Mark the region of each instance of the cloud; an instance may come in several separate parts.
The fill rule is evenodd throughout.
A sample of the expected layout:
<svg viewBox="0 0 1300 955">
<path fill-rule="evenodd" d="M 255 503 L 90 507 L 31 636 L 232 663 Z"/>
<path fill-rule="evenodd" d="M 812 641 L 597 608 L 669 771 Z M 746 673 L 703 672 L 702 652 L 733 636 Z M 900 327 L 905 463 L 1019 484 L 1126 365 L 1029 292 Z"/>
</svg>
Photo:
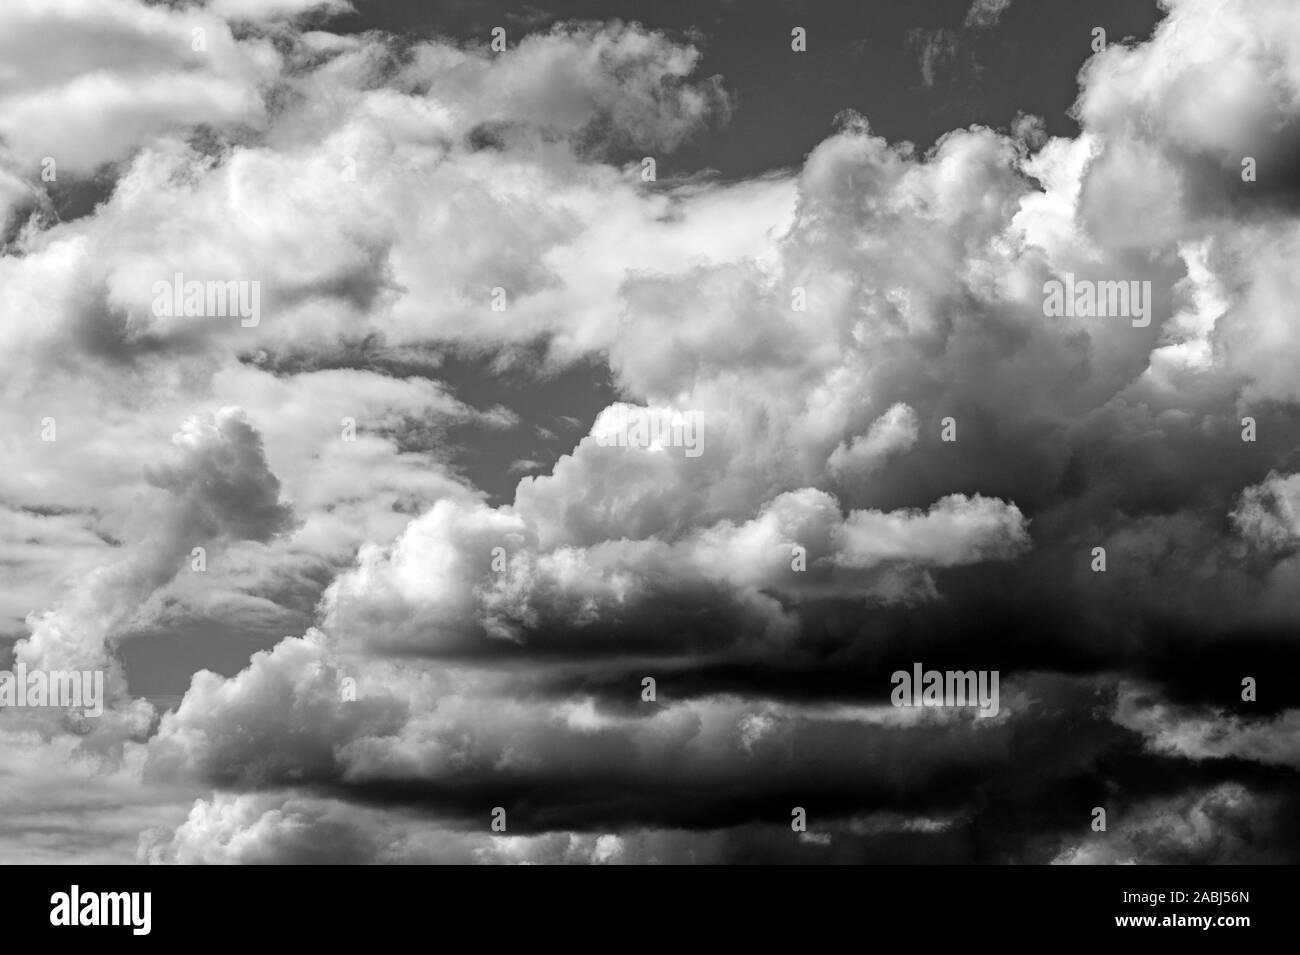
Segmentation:
<svg viewBox="0 0 1300 955">
<path fill-rule="evenodd" d="M 927 30 L 920 27 L 909 31 L 908 41 L 918 48 L 919 64 L 923 84 L 926 88 L 935 86 L 937 70 L 950 67 L 955 60 L 958 47 L 958 40 L 955 32 L 947 29 Z"/>
<path fill-rule="evenodd" d="M 996 26 L 1002 15 L 1011 4 L 1011 0 L 974 0 L 966 16 L 965 24 L 966 28 L 987 29 Z"/>
<path fill-rule="evenodd" d="M 929 820 L 910 820 L 891 813 L 872 814 L 849 824 L 820 824 L 833 831 L 813 834 L 815 841 L 791 839 L 788 826 L 748 826 L 702 832 L 654 827 L 613 833 L 567 831 L 530 835 L 516 835 L 434 826 L 427 821 L 363 808 L 336 800 L 266 794 L 221 794 L 196 802 L 186 821 L 172 832 L 152 829 L 141 838 L 139 860 L 167 864 L 402 863 L 473 864 L 720 864 L 759 859 L 774 862 L 851 862 L 894 857 L 903 833 L 940 830 L 922 827 Z M 954 856 L 952 843 L 946 839 L 930 849 L 939 860 Z"/>
<path fill-rule="evenodd" d="M 209 420 L 190 418 L 172 440 L 181 453 L 177 463 L 161 465 L 147 474 L 151 482 L 171 494 L 178 519 L 189 525 L 175 530 L 177 534 L 204 540 L 223 533 L 244 540 L 265 540 L 288 527 L 291 511 L 279 502 L 279 482 L 267 467 L 260 437 L 237 408 L 222 409 Z"/>
<path fill-rule="evenodd" d="M 1278 823 L 1277 809 L 1268 798 L 1257 797 L 1241 785 L 1226 784 L 1204 791 L 1170 799 L 1156 800 L 1136 808 L 1113 828 L 1063 850 L 1052 862 L 1056 864 L 1204 864 L 1210 862 L 1222 864 L 1275 864 L 1282 856 L 1273 840 L 1286 829 Z"/>
<path fill-rule="evenodd" d="M 167 495 L 142 522 L 143 539 L 111 562 L 99 567 L 54 610 L 29 616 L 30 637 L 18 643 L 14 654 L 30 667 L 49 669 L 91 669 L 111 665 L 109 640 L 151 595 L 183 570 L 194 548 L 236 540 L 265 540 L 287 529 L 293 513 L 279 502 L 279 483 L 267 467 L 259 437 L 237 408 L 226 408 L 209 417 L 188 419 L 174 437 L 175 459 L 161 464 L 149 474 L 152 483 Z"/>
<path fill-rule="evenodd" d="M 1230 516 L 1238 531 L 1255 546 L 1268 550 L 1285 552 L 1293 549 L 1300 536 L 1300 474 L 1285 475 L 1271 471 L 1264 481 L 1245 489 L 1236 508 Z"/>
<path fill-rule="evenodd" d="M 598 635 L 606 620 L 625 619 L 624 627 L 668 648 L 678 645 L 680 629 L 690 615 L 737 615 L 730 641 L 745 642 L 748 628 L 788 629 L 789 621 L 768 595 L 812 593 L 868 596 L 884 601 L 921 598 L 934 592 L 927 569 L 1012 558 L 1029 546 L 1024 519 L 1015 507 L 996 500 L 956 495 L 943 499 L 928 511 L 855 511 L 843 516 L 834 497 L 811 488 L 780 495 L 744 524 L 723 521 L 671 542 L 656 537 L 609 539 L 586 546 L 543 546 L 529 508 L 460 507 L 443 500 L 411 524 L 391 548 L 363 547 L 356 569 L 333 583 L 325 599 L 326 627 L 336 633 L 363 635 L 364 643 L 435 654 L 493 651 L 481 641 L 498 637 L 525 644 L 556 641 L 626 653 L 627 639 L 610 646 Z"/>
<path fill-rule="evenodd" d="M 1130 686 L 1121 688 L 1115 718 L 1118 723 L 1141 734 L 1153 750 L 1173 753 L 1195 760 L 1236 758 L 1289 767 L 1300 765 L 1300 710 L 1287 710 L 1272 718 L 1254 718 L 1225 712 L 1221 709 L 1181 707 L 1159 699 L 1158 695 Z"/>
<path fill-rule="evenodd" d="M 137 148 L 173 128 L 206 124 L 228 129 L 244 124 L 259 125 L 266 119 L 261 87 L 273 80 L 282 63 L 270 42 L 254 38 L 236 41 L 226 23 L 208 11 L 141 4 L 130 0 L 55 0 L 49 4 L 21 0 L 0 11 L 0 107 L 0 131 L 13 162 L 32 176 L 44 157 L 52 157 L 64 175 L 87 175 L 103 163 L 124 160 Z"/>
<path fill-rule="evenodd" d="M 827 463 L 830 474 L 838 480 L 868 475 L 879 467 L 888 456 L 909 449 L 917 439 L 919 422 L 911 408 L 901 403 L 893 406 L 874 422 L 866 434 L 854 437 L 850 445 L 842 441 L 832 453 Z"/>
<path fill-rule="evenodd" d="M 762 807 L 800 788 L 861 807 L 886 806 L 893 798 L 880 786 L 880 773 L 917 792 L 937 783 L 941 774 L 956 771 L 982 777 L 1004 763 L 1006 737 L 1013 729 L 1007 719 L 979 720 L 971 712 L 899 709 L 889 705 L 846 707 L 782 705 L 729 697 L 700 698 L 623 712 L 573 698 L 516 697 L 510 675 L 441 666 L 371 665 L 359 671 L 354 702 L 342 695 L 337 658 L 323 634 L 287 639 L 231 681 L 200 673 L 179 709 L 164 716 L 159 732 L 149 744 L 148 777 L 171 781 L 196 778 L 222 786 L 271 790 L 289 785 L 414 810 L 421 806 L 463 826 L 491 798 L 514 816 L 512 831 L 530 834 L 556 827 L 597 828 L 666 819 L 694 828 L 720 821 L 737 810 L 742 818 L 762 819 Z M 769 725 L 757 736 L 750 730 L 757 715 Z M 700 795 L 693 801 L 672 798 L 686 788 Z"/>
<path fill-rule="evenodd" d="M 308 14 L 334 16 L 355 11 L 354 5 L 346 0 L 209 0 L 205 8 L 210 12 L 231 21 L 256 22 L 290 19 Z"/>
<path fill-rule="evenodd" d="M 729 102 L 719 77 L 691 83 L 701 53 L 692 46 L 672 43 L 662 34 L 633 25 L 614 22 L 598 28 L 555 25 L 548 33 L 528 35 L 496 61 L 479 55 L 455 55 L 433 44 L 420 48 L 401 80 L 408 82 L 440 84 L 449 81 L 453 99 L 473 102 L 479 127 L 501 124 L 508 139 L 514 124 L 535 125 L 556 134 L 577 136 L 580 141 L 671 150 L 705 120 L 725 117 Z"/>
</svg>

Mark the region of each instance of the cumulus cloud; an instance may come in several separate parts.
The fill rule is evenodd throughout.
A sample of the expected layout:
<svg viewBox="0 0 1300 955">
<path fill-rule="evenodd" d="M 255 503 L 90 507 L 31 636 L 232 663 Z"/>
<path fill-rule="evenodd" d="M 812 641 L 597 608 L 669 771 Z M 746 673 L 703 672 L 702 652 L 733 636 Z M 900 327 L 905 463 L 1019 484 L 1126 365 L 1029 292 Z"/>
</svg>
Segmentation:
<svg viewBox="0 0 1300 955">
<path fill-rule="evenodd" d="M 505 835 L 432 827 L 428 821 L 367 809 L 336 800 L 224 793 L 196 802 L 187 819 L 173 831 L 150 830 L 141 837 L 138 859 L 155 864 L 363 863 L 514 864 L 716 864 L 759 860 L 777 862 L 856 862 L 894 858 L 902 833 L 938 833 L 931 848 L 937 862 L 953 859 L 957 852 L 954 843 L 944 838 L 942 821 L 908 818 L 896 813 L 874 813 L 834 827 L 834 833 L 792 842 L 787 827 L 751 825 L 704 831 L 652 828 L 599 833 L 569 831 L 527 835 Z"/>
<path fill-rule="evenodd" d="M 855 511 L 843 516 L 834 497 L 811 488 L 779 495 L 746 523 L 720 522 L 670 542 L 658 538 L 606 540 L 587 546 L 540 547 L 540 536 L 526 509 L 462 508 L 444 500 L 413 522 L 391 548 L 363 547 L 357 569 L 337 579 L 326 596 L 327 627 L 338 633 L 359 635 L 364 642 L 434 653 L 465 652 L 485 636 L 530 643 L 535 639 L 588 643 L 608 619 L 627 618 L 624 626 L 653 634 L 668 648 L 689 635 L 680 630 L 685 615 L 715 613 L 752 617 L 746 626 L 737 621 L 729 641 L 745 642 L 747 627 L 789 629 L 783 613 L 765 594 L 833 593 L 900 600 L 909 590 L 934 591 L 926 569 L 1011 558 L 1029 546 L 1024 518 L 1015 507 L 989 498 L 946 497 L 928 511 Z M 608 648 L 626 653 L 625 641 Z"/>
<path fill-rule="evenodd" d="M 146 536 L 114 561 L 98 568 L 57 608 L 29 618 L 31 636 L 17 645 L 16 656 L 30 666 L 48 669 L 86 669 L 111 664 L 109 640 L 154 592 L 181 571 L 194 549 L 233 540 L 266 540 L 288 527 L 292 512 L 279 501 L 279 483 L 267 467 L 259 436 L 237 409 L 227 408 L 206 419 L 191 417 L 174 437 L 175 458 L 154 470 L 149 479 L 167 494 L 142 523 Z"/>
<path fill-rule="evenodd" d="M 12 161 L 28 175 L 38 174 L 40 161 L 49 156 L 66 175 L 86 175 L 103 163 L 122 160 L 151 139 L 172 129 L 208 124 L 231 129 L 243 124 L 260 125 L 266 117 L 261 87 L 274 79 L 282 64 L 271 43 L 256 39 L 236 41 L 224 19 L 201 9 L 148 5 L 130 0 L 59 0 L 49 3 L 20 1 L 0 11 L 0 59 L 6 64 L 0 75 L 0 133 Z"/>
<path fill-rule="evenodd" d="M 1231 518 L 1238 531 L 1255 546 L 1272 550 L 1291 549 L 1300 538 L 1300 474 L 1284 475 L 1271 471 L 1264 481 L 1245 489 Z"/>
</svg>

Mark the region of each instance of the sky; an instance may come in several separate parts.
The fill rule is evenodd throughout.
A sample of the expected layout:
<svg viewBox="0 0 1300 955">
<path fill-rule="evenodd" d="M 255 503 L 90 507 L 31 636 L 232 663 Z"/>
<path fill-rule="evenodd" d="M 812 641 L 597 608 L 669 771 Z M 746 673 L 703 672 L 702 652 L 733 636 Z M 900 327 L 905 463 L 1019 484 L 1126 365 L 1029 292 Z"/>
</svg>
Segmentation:
<svg viewBox="0 0 1300 955">
<path fill-rule="evenodd" d="M 1300 277 L 1300 7 L 1286 0 L 789 3 L 411 3 L 332 0 L 12 0 L 0 7 L 0 671 L 102 673 L 104 712 L 0 703 L 0 861 L 108 863 L 1295 863 L 1300 854 L 1300 463 Z M 900 705 L 895 676 L 918 669 L 997 676 L 995 707 Z M 185 283 L 238 291 L 189 309 Z M 1095 307 L 1122 283 L 1134 296 L 1119 310 Z M 655 441 L 627 422 L 665 424 Z"/>
</svg>

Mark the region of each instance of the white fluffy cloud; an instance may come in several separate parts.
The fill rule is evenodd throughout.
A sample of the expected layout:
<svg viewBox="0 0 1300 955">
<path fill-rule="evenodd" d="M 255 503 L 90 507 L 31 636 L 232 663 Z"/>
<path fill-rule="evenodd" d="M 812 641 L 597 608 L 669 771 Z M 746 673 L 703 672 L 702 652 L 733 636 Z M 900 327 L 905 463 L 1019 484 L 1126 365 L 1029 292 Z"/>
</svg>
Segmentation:
<svg viewBox="0 0 1300 955">
<path fill-rule="evenodd" d="M 12 161 L 28 176 L 38 176 L 40 161 L 50 156 L 65 176 L 91 173 L 101 164 L 125 159 L 153 138 L 172 130 L 207 124 L 229 128 L 242 124 L 260 125 L 266 116 L 261 88 L 275 79 L 283 64 L 269 41 L 255 39 L 235 41 L 225 20 L 198 7 L 176 8 L 124 0 L 17 0 L 0 9 L 0 131 Z"/>
<path fill-rule="evenodd" d="M 657 537 L 608 539 L 586 546 L 539 547 L 539 534 L 526 507 L 498 510 L 443 501 L 411 523 L 391 548 L 363 547 L 356 569 L 337 579 L 326 596 L 326 628 L 369 644 L 435 654 L 466 651 L 484 636 L 525 640 L 529 630 L 541 630 L 548 638 L 587 641 L 582 632 L 618 618 L 640 619 L 647 628 L 659 624 L 666 647 L 677 642 L 671 622 L 683 606 L 753 608 L 773 617 L 770 627 L 786 628 L 784 616 L 766 594 L 834 593 L 887 600 L 933 592 L 927 569 L 1013 557 L 1029 546 L 1025 520 L 1014 506 L 982 497 L 947 496 L 927 512 L 852 511 L 845 517 L 832 495 L 810 488 L 780 495 L 744 524 L 723 521 L 668 542 Z M 743 629 L 729 639 L 743 640 Z"/>
</svg>

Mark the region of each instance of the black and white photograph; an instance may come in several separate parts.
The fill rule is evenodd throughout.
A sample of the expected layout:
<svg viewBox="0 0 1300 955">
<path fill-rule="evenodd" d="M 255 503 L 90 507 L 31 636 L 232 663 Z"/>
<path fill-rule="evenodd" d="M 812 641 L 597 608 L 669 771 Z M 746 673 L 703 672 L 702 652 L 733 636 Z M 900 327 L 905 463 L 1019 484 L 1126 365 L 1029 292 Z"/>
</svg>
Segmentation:
<svg viewBox="0 0 1300 955">
<path fill-rule="evenodd" d="M 17 866 L 564 864 L 1040 867 L 1085 866 L 1288 866 L 1300 862 L 1300 4 L 1294 0 L 435 0 L 1 0 L 0 22 L 0 862 Z M 114 905 L 69 878 L 35 922 L 147 926 L 140 904 Z M 1096 917 L 1168 915 L 1157 903 L 1124 906 L 1118 895 Z M 1184 914 L 1221 933 L 1227 897 Z M 1225 895 L 1241 886 L 1222 875 L 1184 884 Z"/>
</svg>

